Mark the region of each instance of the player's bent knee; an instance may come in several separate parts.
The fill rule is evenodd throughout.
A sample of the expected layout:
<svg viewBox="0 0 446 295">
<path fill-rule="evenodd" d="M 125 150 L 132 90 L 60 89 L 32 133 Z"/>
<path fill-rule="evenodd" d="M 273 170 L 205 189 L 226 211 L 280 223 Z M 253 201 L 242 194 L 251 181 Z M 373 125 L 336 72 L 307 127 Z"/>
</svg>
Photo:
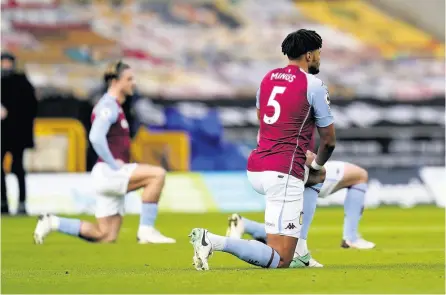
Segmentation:
<svg viewBox="0 0 446 295">
<path fill-rule="evenodd" d="M 156 167 L 156 171 L 155 169 L 151 177 L 149 178 L 150 180 L 148 184 L 149 186 L 152 185 L 157 185 L 162 187 L 164 184 L 166 175 L 166 171 L 164 168 L 160 167 Z"/>
<path fill-rule="evenodd" d="M 151 179 L 155 178 L 157 179 L 164 180 L 165 177 L 167 172 L 166 171 L 164 168 L 155 166 L 151 166 L 147 165 L 148 166 L 144 166 L 145 170 L 145 174 L 146 178 Z"/>
<path fill-rule="evenodd" d="M 297 239 L 290 237 L 279 235 L 273 234 L 275 235 L 268 235 L 267 237 L 268 243 L 266 244 L 276 251 L 280 258 L 278 268 L 288 268 L 292 261 L 294 254 L 294 250 L 296 246 Z"/>
<path fill-rule="evenodd" d="M 165 169 L 161 167 L 159 167 L 160 171 L 160 176 L 165 177 L 167 173 L 166 169 Z"/>
<path fill-rule="evenodd" d="M 356 169 L 357 169 L 356 173 L 358 174 L 358 184 L 361 183 L 367 183 L 368 181 L 368 172 L 363 168 L 357 166 Z"/>
<path fill-rule="evenodd" d="M 158 167 L 157 176 L 160 180 L 164 181 L 166 176 L 167 172 L 164 168 L 160 167 Z"/>
<path fill-rule="evenodd" d="M 364 183 L 368 183 L 368 173 L 364 168 L 354 165 L 355 164 L 346 163 L 345 168 L 345 170 L 343 178 L 339 185 L 342 187 L 349 187 L 353 185 Z"/>
</svg>

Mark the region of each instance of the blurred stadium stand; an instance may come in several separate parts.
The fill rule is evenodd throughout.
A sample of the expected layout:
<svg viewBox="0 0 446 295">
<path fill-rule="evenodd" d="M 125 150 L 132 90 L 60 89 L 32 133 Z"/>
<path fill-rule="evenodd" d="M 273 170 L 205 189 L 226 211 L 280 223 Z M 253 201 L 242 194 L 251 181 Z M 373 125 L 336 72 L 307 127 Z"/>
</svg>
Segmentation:
<svg viewBox="0 0 446 295">
<path fill-rule="evenodd" d="M 80 145 L 89 129 L 89 116 L 94 102 L 102 93 L 102 71 L 108 62 L 122 57 L 136 69 L 138 94 L 131 98 L 125 108 L 127 115 L 132 118 L 133 133 L 143 127 L 150 131 L 136 136 L 133 153 L 135 160 L 160 164 L 171 170 L 245 170 L 247 155 L 254 146 L 257 127 L 254 96 L 260 81 L 267 71 L 286 62 L 280 51 L 280 44 L 287 33 L 300 28 L 310 28 L 319 32 L 324 39 L 323 54 L 320 77 L 329 85 L 338 131 L 339 142 L 334 157 L 356 163 L 371 169 L 394 168 L 410 168 L 435 165 L 444 166 L 444 125 L 445 81 L 444 44 L 441 39 L 434 37 L 435 31 L 422 30 L 399 19 L 410 20 L 401 9 L 390 16 L 374 1 L 347 0 L 329 1 L 251 0 L 196 0 L 184 1 L 140 0 L 91 1 L 35 0 L 2 0 L 2 49 L 14 52 L 40 94 L 39 123 L 37 149 L 28 155 L 26 165 L 33 171 L 82 171 L 90 168 L 95 158 L 86 146 Z M 81 122 L 85 132 L 68 132 L 77 128 L 77 122 Z M 85 165 L 73 165 L 79 161 L 85 155 Z M 60 121 L 64 118 L 77 121 Z"/>
</svg>

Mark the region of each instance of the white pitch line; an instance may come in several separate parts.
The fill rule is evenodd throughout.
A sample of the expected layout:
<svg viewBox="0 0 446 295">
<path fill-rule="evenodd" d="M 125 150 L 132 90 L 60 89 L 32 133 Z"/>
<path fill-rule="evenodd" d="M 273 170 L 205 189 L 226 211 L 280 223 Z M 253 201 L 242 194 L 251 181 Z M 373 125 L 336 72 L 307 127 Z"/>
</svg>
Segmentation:
<svg viewBox="0 0 446 295">
<path fill-rule="evenodd" d="M 424 226 L 426 227 L 420 226 L 365 226 L 361 227 L 360 225 L 360 232 L 424 232 L 445 232 L 445 226 Z M 310 232 L 329 232 L 342 230 L 341 224 L 338 226 L 310 226 Z"/>
<path fill-rule="evenodd" d="M 366 253 L 415 253 L 436 252 L 445 252 L 445 248 L 386 248 L 382 248 L 384 249 L 378 248 L 366 250 L 351 249 L 329 248 L 313 248 L 315 249 L 310 249 L 312 253 L 313 252 L 346 252 L 351 251 L 358 252 L 358 251 Z"/>
<path fill-rule="evenodd" d="M 427 227 L 419 226 L 365 226 L 361 227 L 360 225 L 360 232 L 362 233 L 369 232 L 367 233 L 374 232 L 421 232 L 438 233 L 445 232 L 445 226 L 425 226 Z M 342 231 L 342 224 L 334 226 L 310 226 L 310 233 L 319 232 L 337 232 Z M 122 227 L 121 230 L 122 232 L 137 231 L 136 226 L 135 228 L 127 227 Z"/>
</svg>

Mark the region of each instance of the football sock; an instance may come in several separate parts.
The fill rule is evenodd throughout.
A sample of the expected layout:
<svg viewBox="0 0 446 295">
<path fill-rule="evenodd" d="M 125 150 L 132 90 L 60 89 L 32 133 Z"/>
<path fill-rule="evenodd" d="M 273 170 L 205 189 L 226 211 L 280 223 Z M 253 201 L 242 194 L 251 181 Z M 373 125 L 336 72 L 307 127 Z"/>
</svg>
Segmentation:
<svg viewBox="0 0 446 295">
<path fill-rule="evenodd" d="M 245 233 L 247 233 L 251 235 L 254 239 L 259 239 L 266 240 L 266 237 L 265 224 L 250 220 L 246 218 L 242 217 L 245 229 Z"/>
<path fill-rule="evenodd" d="M 158 204 L 156 203 L 142 203 L 141 213 L 140 218 L 140 226 L 147 226 L 152 227 L 154 226 L 158 211 Z"/>
<path fill-rule="evenodd" d="M 307 240 L 309 229 L 311 225 L 315 212 L 317 204 L 318 195 L 322 186 L 322 183 L 313 186 L 305 188 L 304 192 L 303 205 L 303 210 L 302 225 L 300 234 L 299 238 L 302 239 Z"/>
<path fill-rule="evenodd" d="M 67 218 L 61 217 L 57 217 L 53 216 L 51 221 L 51 225 L 52 229 L 56 230 L 63 233 L 74 236 L 79 236 L 81 225 L 81 220 L 77 219 Z"/>
<path fill-rule="evenodd" d="M 361 218 L 364 205 L 365 198 L 365 194 L 368 187 L 367 183 L 362 183 L 351 186 L 348 190 L 344 204 L 344 221 L 343 238 L 352 242 L 355 242 L 358 238 L 358 230 L 359 222 Z"/>
<path fill-rule="evenodd" d="M 296 253 L 300 256 L 305 256 L 309 251 L 307 246 L 307 242 L 306 239 L 300 238 L 299 238 L 296 246 L 295 253 Z"/>
<path fill-rule="evenodd" d="M 280 256 L 275 250 L 268 246 L 260 242 L 253 240 L 249 240 L 237 239 L 219 236 L 211 233 L 207 233 L 209 238 L 215 251 L 220 251 L 232 254 L 240 259 L 253 265 L 260 266 L 266 268 L 277 268 L 279 264 L 280 260 Z"/>
</svg>

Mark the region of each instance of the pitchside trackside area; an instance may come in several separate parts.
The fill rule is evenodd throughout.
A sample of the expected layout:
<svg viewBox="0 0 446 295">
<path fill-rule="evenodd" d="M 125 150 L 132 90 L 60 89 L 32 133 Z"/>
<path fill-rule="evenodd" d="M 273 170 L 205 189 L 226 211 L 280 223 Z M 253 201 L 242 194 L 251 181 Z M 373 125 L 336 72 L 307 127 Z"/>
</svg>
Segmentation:
<svg viewBox="0 0 446 295">
<path fill-rule="evenodd" d="M 224 234 L 226 227 L 227 214 L 161 214 L 158 223 L 161 231 L 177 239 L 178 243 L 173 245 L 138 245 L 135 238 L 139 217 L 129 215 L 124 221 L 122 234 L 117 244 L 108 245 L 90 244 L 63 235 L 50 235 L 44 245 L 37 246 L 32 244 L 32 233 L 36 221 L 34 217 L 20 218 L 16 217 L 2 218 L 2 293 L 208 293 L 439 293 L 445 293 L 445 244 L 444 209 L 429 206 L 410 209 L 389 207 L 367 210 L 360 231 L 368 238 L 377 243 L 377 248 L 369 251 L 346 250 L 339 247 L 341 237 L 343 208 L 320 208 L 316 213 L 315 220 L 309 238 L 309 246 L 315 258 L 325 265 L 324 269 L 266 270 L 250 266 L 226 254 L 218 253 L 210 259 L 211 271 L 198 273 L 191 264 L 193 252 L 187 236 L 192 228 L 198 225 L 207 227 L 217 233 Z M 244 214 L 256 220 L 262 220 L 263 214 Z"/>
</svg>

